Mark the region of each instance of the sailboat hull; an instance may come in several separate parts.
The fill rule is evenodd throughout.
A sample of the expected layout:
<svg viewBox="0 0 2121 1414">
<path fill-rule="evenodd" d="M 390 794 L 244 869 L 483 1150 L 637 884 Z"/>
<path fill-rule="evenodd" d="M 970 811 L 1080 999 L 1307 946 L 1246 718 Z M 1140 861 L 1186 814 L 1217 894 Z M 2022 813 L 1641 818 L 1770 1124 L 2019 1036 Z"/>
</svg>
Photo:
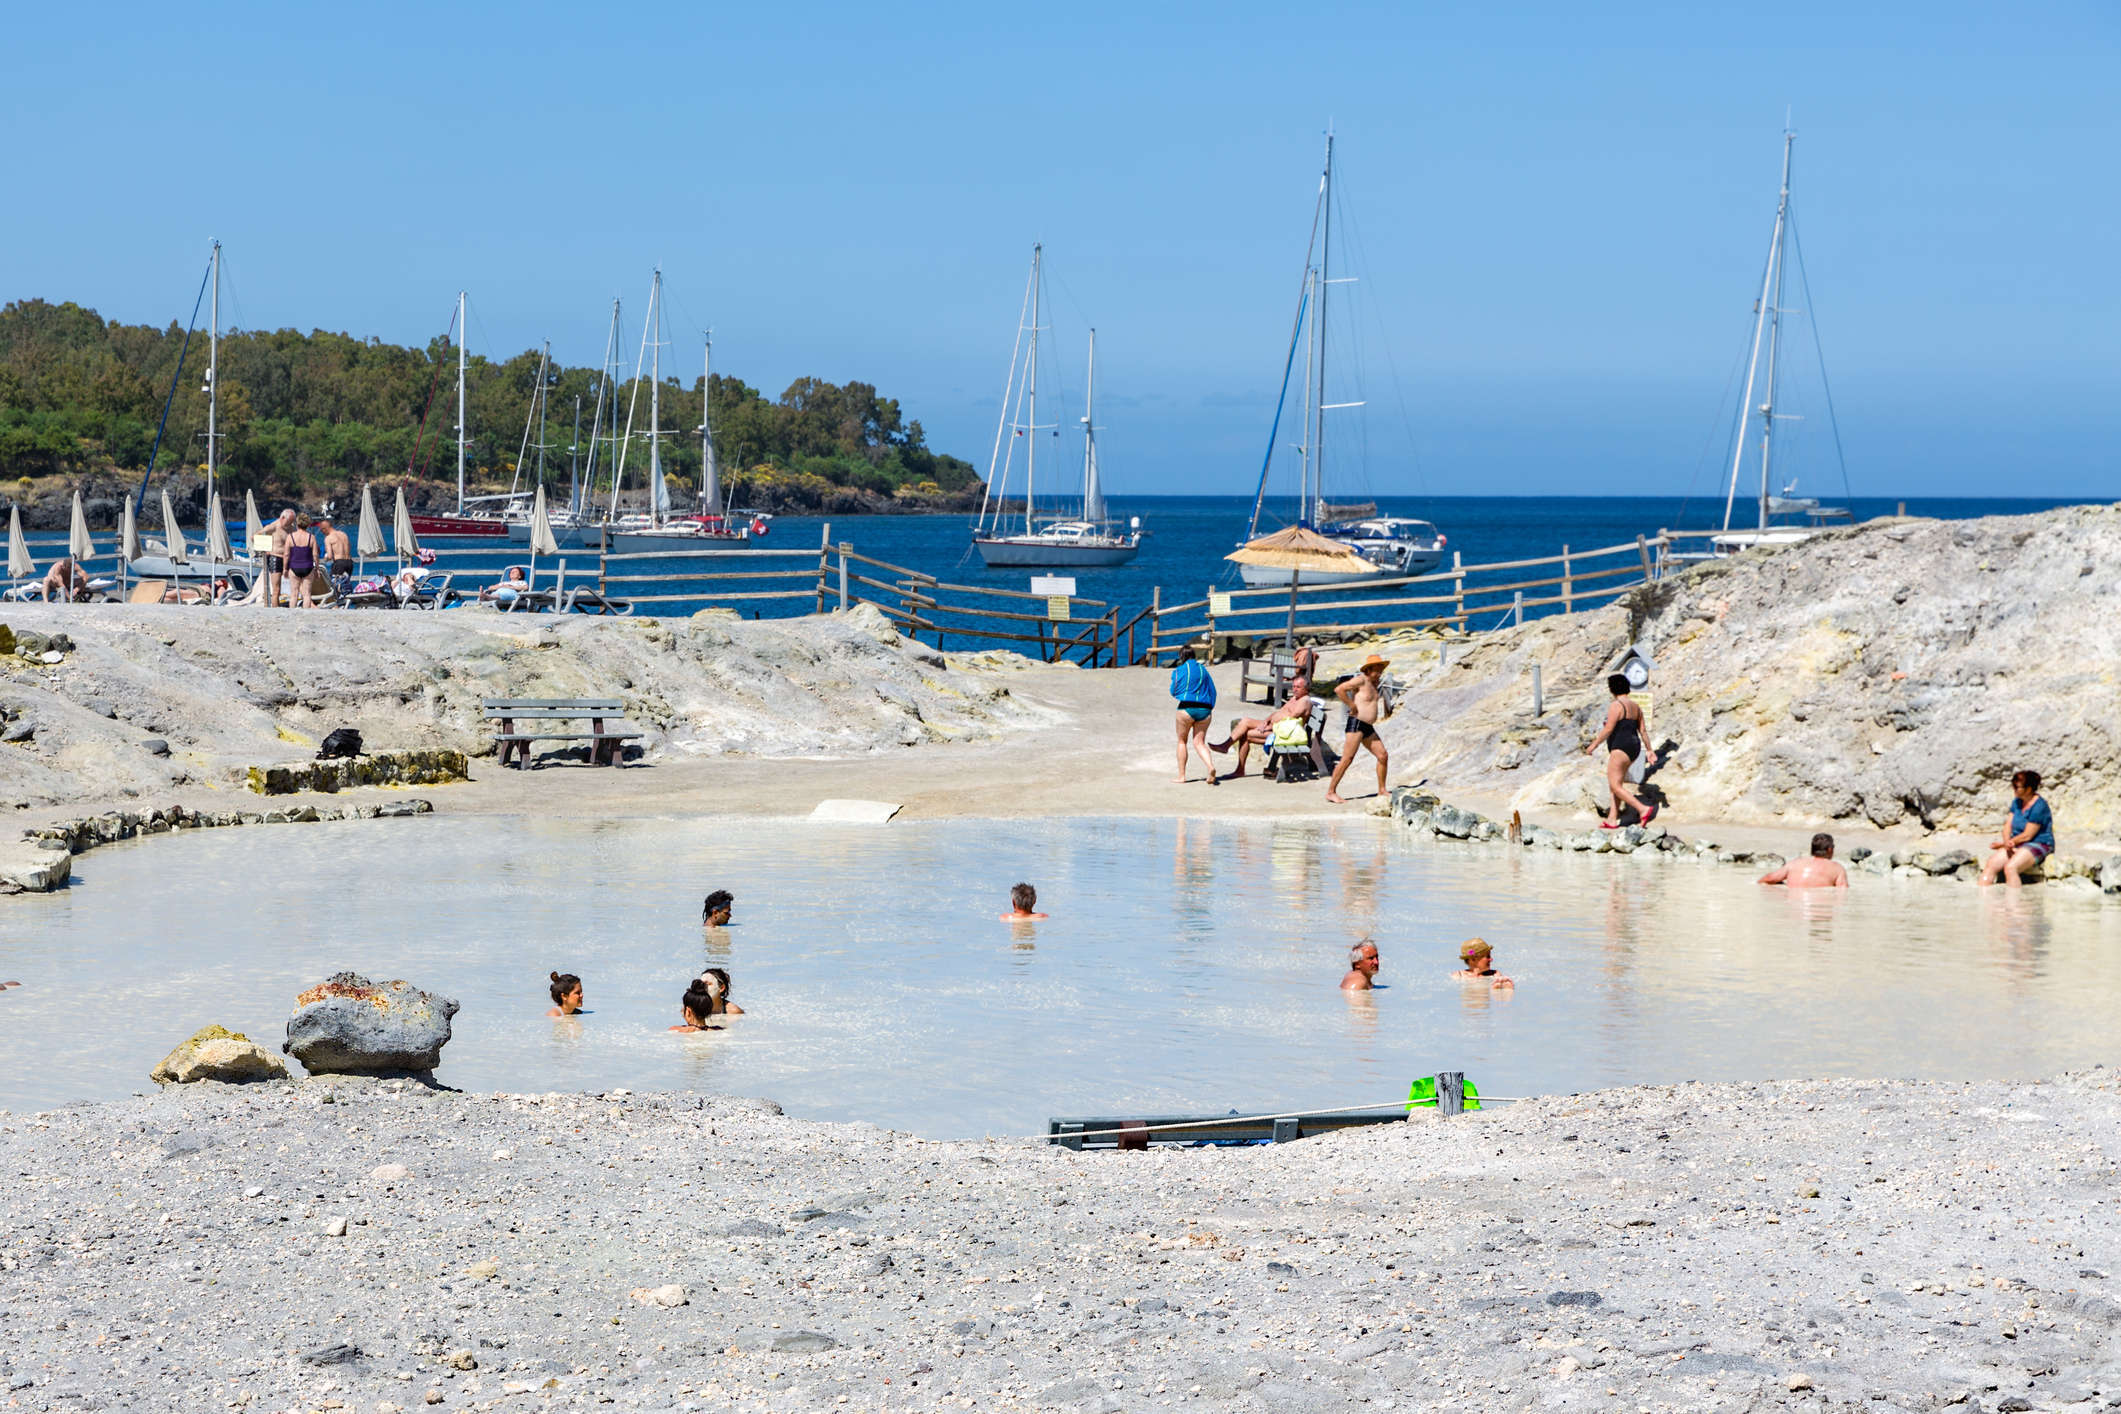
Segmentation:
<svg viewBox="0 0 2121 1414">
<path fill-rule="evenodd" d="M 639 531 L 635 532 L 613 532 L 609 539 L 609 553 L 616 554 L 695 551 L 701 553 L 712 553 L 741 548 L 749 537 L 743 533 L 701 533 Z"/>
<path fill-rule="evenodd" d="M 1138 555 L 1139 543 L 1135 540 L 1120 540 L 1104 544 L 1060 543 L 1029 537 L 976 537 L 973 542 L 987 568 L 1073 567 L 1084 568 L 1121 566 L 1130 562 Z"/>
<path fill-rule="evenodd" d="M 554 523 L 550 528 L 556 544 L 561 549 L 592 548 L 597 543 L 598 525 L 569 525 Z M 530 541 L 530 524 L 526 521 L 508 523 L 508 538 L 511 544 L 528 547 Z"/>
</svg>

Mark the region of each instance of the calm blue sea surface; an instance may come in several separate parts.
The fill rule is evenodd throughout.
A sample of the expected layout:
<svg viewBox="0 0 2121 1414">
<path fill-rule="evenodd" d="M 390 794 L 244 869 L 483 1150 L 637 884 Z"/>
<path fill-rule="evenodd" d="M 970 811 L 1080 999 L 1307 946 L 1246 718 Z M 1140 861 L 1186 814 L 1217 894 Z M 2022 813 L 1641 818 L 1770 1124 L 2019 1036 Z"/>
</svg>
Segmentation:
<svg viewBox="0 0 2121 1414">
<path fill-rule="evenodd" d="M 1468 565 L 1557 555 L 1565 544 L 1575 552 L 1628 543 L 1663 528 L 1708 529 L 1722 524 L 1722 499 L 1663 497 L 1493 497 L 1379 497 L 1379 513 L 1431 519 Z M 1161 586 L 1166 605 L 1202 598 L 1206 590 L 1236 587 L 1235 567 L 1222 559 L 1244 536 L 1252 507 L 1251 497 L 1109 497 L 1114 516 L 1141 518 L 1147 537 L 1134 563 L 1112 570 L 1044 571 L 1075 576 L 1077 598 L 1117 607 L 1124 619 L 1149 603 L 1152 587 Z M 829 522 L 832 540 L 849 542 L 862 554 L 954 582 L 998 589 L 1029 590 L 1028 570 L 987 571 L 970 547 L 971 516 L 953 515 L 846 517 Z M 1915 498 L 1856 498 L 1848 503 L 1858 520 L 1893 514 L 1904 504 L 1907 514 L 1953 519 L 2036 512 L 2072 502 L 2061 499 Z M 430 538 L 445 567 L 457 569 L 459 587 L 499 578 L 499 568 L 522 555 L 478 548 L 478 542 Z M 825 518 L 786 516 L 775 519 L 760 548 L 815 547 L 828 524 Z M 747 616 L 775 617 L 810 612 L 815 599 L 748 601 L 735 605 Z M 1293 520 L 1293 501 L 1269 500 L 1261 534 Z M 570 584 L 596 563 L 590 552 L 566 552 Z M 64 536 L 32 536 L 37 562 L 47 565 Z M 717 582 L 724 591 L 786 589 L 791 583 Z M 711 600 L 653 605 L 653 612 L 683 615 Z M 729 565 L 704 560 L 671 567 L 697 572 L 726 571 Z M 635 592 L 674 591 L 688 586 L 638 585 Z M 813 567 L 814 560 L 779 561 L 779 568 Z M 1747 506 L 1740 505 L 1734 522 L 1746 525 Z"/>
</svg>

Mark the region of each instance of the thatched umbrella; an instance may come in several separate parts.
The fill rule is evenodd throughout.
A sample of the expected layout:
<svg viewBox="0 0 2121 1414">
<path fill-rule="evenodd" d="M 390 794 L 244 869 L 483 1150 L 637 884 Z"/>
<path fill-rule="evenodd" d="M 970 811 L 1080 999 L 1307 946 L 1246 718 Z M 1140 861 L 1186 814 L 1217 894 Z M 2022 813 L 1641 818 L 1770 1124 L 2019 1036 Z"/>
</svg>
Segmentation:
<svg viewBox="0 0 2121 1414">
<path fill-rule="evenodd" d="M 1289 610 L 1285 635 L 1285 646 L 1293 646 L 1300 579 L 1304 571 L 1374 574 L 1378 567 L 1345 545 L 1301 526 L 1293 526 L 1247 543 L 1224 558 L 1232 562 L 1291 570 Z"/>
</svg>

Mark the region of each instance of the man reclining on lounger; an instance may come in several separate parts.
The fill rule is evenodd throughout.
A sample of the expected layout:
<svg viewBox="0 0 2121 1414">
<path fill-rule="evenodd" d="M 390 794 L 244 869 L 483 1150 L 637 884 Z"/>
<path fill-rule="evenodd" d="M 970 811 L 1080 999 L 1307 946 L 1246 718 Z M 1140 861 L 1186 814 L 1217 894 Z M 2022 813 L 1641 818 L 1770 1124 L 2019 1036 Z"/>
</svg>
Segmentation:
<svg viewBox="0 0 2121 1414">
<path fill-rule="evenodd" d="M 1221 742 L 1208 742 L 1209 749 L 1218 753 L 1226 753 L 1234 743 L 1239 748 L 1236 769 L 1228 774 L 1234 777 L 1243 777 L 1250 749 L 1255 746 L 1264 747 L 1270 739 L 1274 726 L 1283 720 L 1307 718 L 1312 706 L 1309 678 L 1299 675 L 1291 680 L 1288 700 L 1266 717 L 1233 719 L 1228 736 Z"/>
</svg>

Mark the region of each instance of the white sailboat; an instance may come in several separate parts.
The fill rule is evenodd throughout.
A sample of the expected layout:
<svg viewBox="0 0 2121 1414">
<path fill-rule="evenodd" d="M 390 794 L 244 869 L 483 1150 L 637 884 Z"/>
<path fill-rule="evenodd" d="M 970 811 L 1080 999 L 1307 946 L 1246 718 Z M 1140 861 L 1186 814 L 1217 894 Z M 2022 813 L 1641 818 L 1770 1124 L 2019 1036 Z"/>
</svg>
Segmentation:
<svg viewBox="0 0 2121 1414">
<path fill-rule="evenodd" d="M 1020 322 L 980 519 L 974 529 L 973 542 L 987 567 L 1113 567 L 1131 562 L 1138 553 L 1142 534 L 1137 516 L 1123 529 L 1109 517 L 1101 488 L 1090 402 L 1094 386 L 1095 330 L 1090 335 L 1090 370 L 1083 418 L 1084 458 L 1081 516 L 1037 518 L 1034 498 L 1037 441 L 1040 431 L 1057 431 L 1057 425 L 1037 423 L 1038 358 L 1043 296 L 1042 245 L 1035 244 L 1026 296 L 1029 324 Z M 1021 531 L 1006 529 L 1003 504 L 1019 438 L 1024 442 L 1024 499 Z M 1012 415 L 1021 409 L 1024 420 L 1012 423 Z"/>
<path fill-rule="evenodd" d="M 1800 420 L 1776 408 L 1782 333 L 1783 300 L 1786 272 L 1785 253 L 1791 230 L 1790 184 L 1794 133 L 1785 129 L 1779 198 L 1767 264 L 1755 310 L 1756 317 L 1744 395 L 1740 400 L 1722 530 L 1709 539 L 1713 556 L 1725 556 L 1756 548 L 1776 547 L 1799 543 L 1818 533 L 1827 521 L 1851 517 L 1850 508 L 1824 506 L 1817 498 L 1797 497 L 1795 479 L 1771 495 L 1771 470 L 1776 422 Z M 1733 528 L 1736 491 L 1748 446 L 1748 431 L 1756 414 L 1759 422 L 1756 526 Z M 1757 408 L 1752 401 L 1756 385 L 1763 393 Z"/>
<path fill-rule="evenodd" d="M 623 480 L 625 449 L 614 482 L 606 538 L 609 551 L 622 554 L 673 550 L 725 548 L 741 544 L 749 537 L 743 527 L 732 528 L 719 518 L 700 515 L 672 519 L 672 502 L 660 459 L 660 351 L 662 344 L 662 277 L 659 267 L 654 273 L 643 341 L 650 368 L 650 426 L 647 438 L 650 461 L 648 474 L 649 512 L 620 517 L 618 503 Z M 629 443 L 631 435 L 631 415 L 629 411 Z"/>
<path fill-rule="evenodd" d="M 1268 452 L 1262 465 L 1251 521 L 1240 545 L 1258 539 L 1268 480 L 1295 359 L 1301 347 L 1305 365 L 1298 444 L 1298 524 L 1347 545 L 1377 567 L 1372 572 L 1305 570 L 1302 581 L 1306 585 L 1350 584 L 1426 574 L 1440 565 L 1447 538 L 1430 522 L 1412 518 L 1377 516 L 1375 506 L 1333 506 L 1324 500 L 1327 412 L 1361 408 L 1363 400 L 1328 402 L 1328 295 L 1332 285 L 1348 282 L 1331 276 L 1333 137 L 1329 133 L 1304 270 L 1304 279 Z M 1247 587 L 1280 587 L 1290 585 L 1292 570 L 1277 565 L 1239 564 Z"/>
</svg>

